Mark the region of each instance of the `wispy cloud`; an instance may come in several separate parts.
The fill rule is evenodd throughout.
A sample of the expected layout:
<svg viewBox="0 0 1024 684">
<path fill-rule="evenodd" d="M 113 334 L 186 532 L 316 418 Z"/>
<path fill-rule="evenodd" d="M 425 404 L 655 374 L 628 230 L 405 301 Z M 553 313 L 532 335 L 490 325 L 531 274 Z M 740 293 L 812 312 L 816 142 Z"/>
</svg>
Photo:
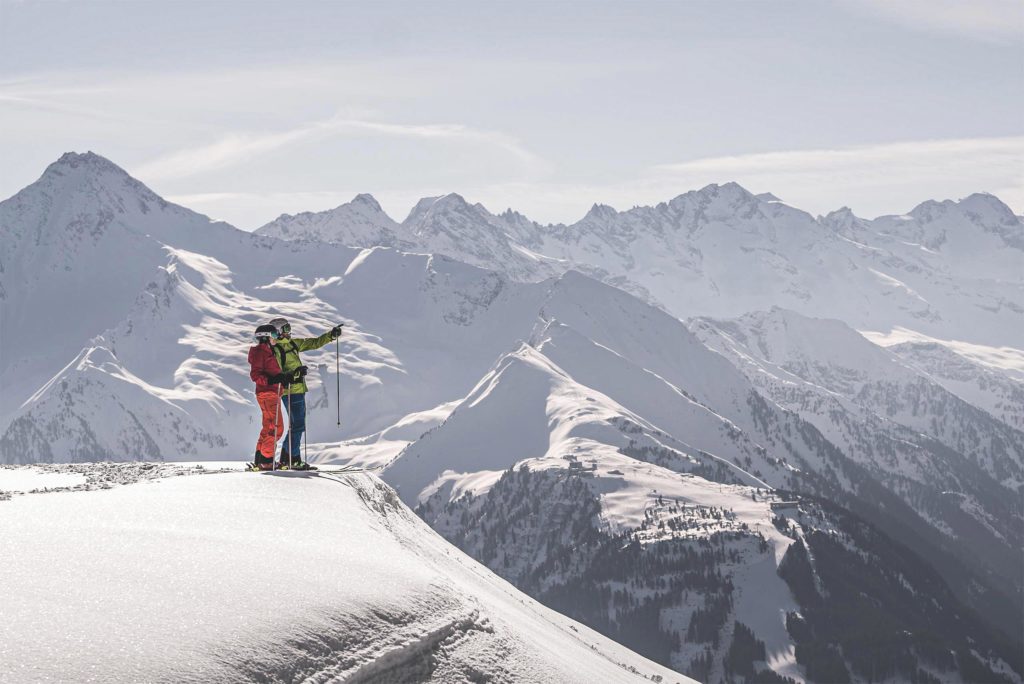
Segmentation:
<svg viewBox="0 0 1024 684">
<path fill-rule="evenodd" d="M 8 93 L 0 92 L 0 104 L 34 110 L 52 112 L 96 119 L 115 119 L 120 117 L 97 109 L 75 106 L 71 106 L 55 100 L 48 99 L 44 96 L 40 97 L 33 93 L 10 92 Z"/>
<path fill-rule="evenodd" d="M 1001 42 L 1016 39 L 1024 39 L 1024 2 L 1015 0 L 846 0 L 849 6 L 912 29 L 953 33 L 981 39 Z"/>
<path fill-rule="evenodd" d="M 261 133 L 231 133 L 212 143 L 176 151 L 159 157 L 140 166 L 136 172 L 145 179 L 162 180 L 185 177 L 212 170 L 225 168 L 245 162 L 263 154 L 309 140 L 338 136 L 382 136 L 423 139 L 451 140 L 475 143 L 501 150 L 524 164 L 541 165 L 542 160 L 524 147 L 512 137 L 499 132 L 480 130 L 457 124 L 400 124 L 358 119 L 337 117 L 279 132 Z"/>
<path fill-rule="evenodd" d="M 824 149 L 798 150 L 706 158 L 654 167 L 654 172 L 673 174 L 704 173 L 741 174 L 770 172 L 807 174 L 824 172 L 842 175 L 861 173 L 875 173 L 888 167 L 905 171 L 910 169 L 931 174 L 943 174 L 962 164 L 993 164 L 1005 170 L 1024 161 L 1024 136 L 1007 137 L 915 141 Z"/>
</svg>

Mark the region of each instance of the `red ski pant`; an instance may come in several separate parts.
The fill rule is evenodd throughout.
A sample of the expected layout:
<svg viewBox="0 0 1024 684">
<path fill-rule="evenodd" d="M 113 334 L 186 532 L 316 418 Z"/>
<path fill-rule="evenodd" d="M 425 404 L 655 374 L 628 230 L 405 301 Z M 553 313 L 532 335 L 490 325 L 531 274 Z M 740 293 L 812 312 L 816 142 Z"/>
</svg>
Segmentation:
<svg viewBox="0 0 1024 684">
<path fill-rule="evenodd" d="M 280 408 L 280 392 L 276 389 L 269 391 L 257 392 L 256 397 L 262 413 L 262 427 L 256 449 L 266 458 L 274 458 L 276 454 L 276 444 L 279 439 L 284 436 L 284 422 Z"/>
</svg>

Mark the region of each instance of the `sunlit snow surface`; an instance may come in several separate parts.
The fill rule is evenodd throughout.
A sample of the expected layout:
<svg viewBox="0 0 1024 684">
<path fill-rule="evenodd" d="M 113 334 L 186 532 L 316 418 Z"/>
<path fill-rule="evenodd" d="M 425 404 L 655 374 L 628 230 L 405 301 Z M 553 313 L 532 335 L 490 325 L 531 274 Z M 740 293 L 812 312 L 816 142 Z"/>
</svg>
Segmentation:
<svg viewBox="0 0 1024 684">
<path fill-rule="evenodd" d="M 48 471 L 43 469 L 30 466 L 16 468 L 6 468 L 0 469 L 0 492 L 27 492 L 38 490 L 75 487 L 85 485 L 87 481 L 85 475 L 80 473 Z"/>
<path fill-rule="evenodd" d="M 928 336 L 909 329 L 897 326 L 888 332 L 870 331 L 861 331 L 864 336 L 876 344 L 886 347 L 909 343 L 927 343 L 941 346 L 974 362 L 1002 372 L 1013 378 L 1024 380 L 1024 350 L 1005 346 L 999 347 L 989 346 L 954 340 L 944 340 Z"/>
<path fill-rule="evenodd" d="M 0 623 L 0 681 L 443 681 L 573 682 L 688 681 L 532 601 L 445 542 L 401 504 L 392 491 L 371 475 L 230 472 L 184 465 L 107 464 L 94 467 L 108 472 L 83 491 L 15 495 L 0 503 L 0 537 L 5 541 L 0 581 L 4 587 L 3 619 Z M 79 483 L 89 475 L 80 464 L 70 475 L 3 468 L 0 482 L 38 490 L 30 481 Z"/>
</svg>

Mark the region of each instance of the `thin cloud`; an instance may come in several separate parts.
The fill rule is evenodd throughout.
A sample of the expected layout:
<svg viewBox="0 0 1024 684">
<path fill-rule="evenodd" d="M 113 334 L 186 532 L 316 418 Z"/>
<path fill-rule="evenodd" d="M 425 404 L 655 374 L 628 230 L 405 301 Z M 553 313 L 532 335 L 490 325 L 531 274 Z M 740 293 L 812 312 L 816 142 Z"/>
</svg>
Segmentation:
<svg viewBox="0 0 1024 684">
<path fill-rule="evenodd" d="M 269 152 L 312 139 L 339 136 L 377 135 L 410 138 L 467 141 L 497 148 L 530 165 L 540 165 L 542 160 L 509 136 L 498 132 L 479 130 L 456 124 L 398 124 L 347 118 L 333 118 L 281 132 L 258 134 L 229 134 L 214 143 L 173 152 L 141 165 L 137 170 L 138 174 L 147 179 L 162 180 L 185 177 L 206 171 L 230 167 Z"/>
<path fill-rule="evenodd" d="M 0 102 L 10 106 L 55 113 L 99 119 L 118 119 L 123 117 L 113 116 L 104 111 L 82 107 L 71 106 L 58 102 L 26 94 L 16 93 L 0 93 Z"/>
<path fill-rule="evenodd" d="M 784 173 L 816 173 L 822 171 L 845 173 L 860 171 L 877 172 L 880 166 L 887 164 L 905 168 L 909 166 L 934 173 L 943 173 L 948 169 L 934 169 L 936 162 L 944 166 L 964 163 L 1020 164 L 1024 159 L 1024 136 L 916 141 L 840 148 L 786 151 L 706 158 L 679 163 L 660 165 L 653 168 L 656 173 L 682 174 L 695 172 L 732 173 L 740 174 L 769 172 Z"/>
<path fill-rule="evenodd" d="M 1003 42 L 1024 38 L 1024 2 L 1016 0 L 846 0 L 849 6 L 911 29 L 954 33 L 984 40 Z"/>
</svg>

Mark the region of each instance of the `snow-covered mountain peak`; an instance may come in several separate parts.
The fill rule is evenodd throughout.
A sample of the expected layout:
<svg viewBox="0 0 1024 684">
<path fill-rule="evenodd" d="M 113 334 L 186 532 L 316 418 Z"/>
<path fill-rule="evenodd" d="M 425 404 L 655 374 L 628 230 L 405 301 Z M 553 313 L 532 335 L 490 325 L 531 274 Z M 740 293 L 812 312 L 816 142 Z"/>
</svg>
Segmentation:
<svg viewBox="0 0 1024 684">
<path fill-rule="evenodd" d="M 450 239 L 473 239 L 481 233 L 492 233 L 495 229 L 491 223 L 497 219 L 480 204 L 471 205 L 458 193 L 450 193 L 444 196 L 420 199 L 401 226 L 417 239 L 430 241 L 433 236 L 443 235 Z"/>
<path fill-rule="evenodd" d="M 383 209 L 371 194 L 357 194 L 350 202 L 322 212 L 305 212 L 294 215 L 283 214 L 273 221 L 256 230 L 257 234 L 286 239 L 298 239 L 340 243 L 352 247 L 395 246 L 401 242 L 400 227 Z"/>
<path fill-rule="evenodd" d="M 860 218 L 848 206 L 844 206 L 839 209 L 833 211 L 824 216 L 818 216 L 816 222 L 825 229 L 826 234 L 834 234 L 853 241 L 859 248 L 878 240 L 879 236 L 872 227 L 870 221 Z"/>
<path fill-rule="evenodd" d="M 325 212 L 318 212 L 327 214 L 350 213 L 360 213 L 366 215 L 380 215 L 387 218 L 386 213 L 378 202 L 371 194 L 363 193 L 356 195 L 353 199 L 332 209 Z M 315 216 L 317 212 L 304 212 L 294 216 Z M 281 217 L 295 217 L 290 215 L 285 214 Z"/>
<path fill-rule="evenodd" d="M 462 213 L 480 211 L 471 205 L 458 193 L 449 193 L 441 196 L 423 198 L 419 200 L 403 223 L 407 225 L 420 224 L 429 217 L 435 217 L 440 214 L 453 213 Z"/>
<path fill-rule="evenodd" d="M 6 228 L 18 225 L 30 228 L 35 244 L 50 243 L 62 250 L 70 250 L 74 243 L 97 240 L 115 226 L 119 232 L 160 235 L 168 231 L 195 229 L 200 235 L 215 223 L 231 234 L 238 231 L 221 222 L 214 222 L 208 217 L 181 206 L 168 202 L 116 164 L 93 152 L 81 153 L 68 152 L 48 166 L 40 178 L 0 204 L 1 225 Z M 26 236 L 15 234 L 15 241 Z"/>
<path fill-rule="evenodd" d="M 525 220 L 529 220 L 526 216 L 511 208 L 507 208 L 497 216 L 507 221 L 513 222 L 517 222 Z"/>
<path fill-rule="evenodd" d="M 365 206 L 370 209 L 383 213 L 383 210 L 378 201 L 371 194 L 365 193 L 360 193 L 355 196 L 351 202 L 354 205 Z"/>
<path fill-rule="evenodd" d="M 163 209 L 169 204 L 142 183 L 128 174 L 125 170 L 104 157 L 90 151 L 83 154 L 72 152 L 65 153 L 59 159 L 48 166 L 38 181 L 28 186 L 15 196 L 25 200 L 42 195 L 51 198 L 72 196 L 99 201 L 111 208 L 123 210 L 126 203 L 138 203 L 142 212 L 149 212 L 152 203 Z"/>
<path fill-rule="evenodd" d="M 692 221 L 701 222 L 712 222 L 717 221 L 734 222 L 737 217 L 746 220 L 756 217 L 762 207 L 783 205 L 760 199 L 737 183 L 729 182 L 722 184 L 712 183 L 698 190 L 690 191 L 677 196 L 667 203 L 668 210 L 674 214 L 681 214 L 685 217 L 693 217 Z"/>
<path fill-rule="evenodd" d="M 526 220 L 517 222 L 493 215 L 480 204 L 471 205 L 461 196 L 454 192 L 441 197 L 421 199 L 400 227 L 407 235 L 414 251 L 445 255 L 475 265 L 504 272 L 515 279 L 523 281 L 537 281 L 563 270 L 552 265 L 553 260 L 526 247 L 537 248 L 540 239 L 535 226 Z"/>
<path fill-rule="evenodd" d="M 121 259 L 144 242 L 150 252 L 160 252 L 159 241 L 168 242 L 176 237 L 203 242 L 236 235 L 249 236 L 223 223 L 215 223 L 205 216 L 166 201 L 118 166 L 97 154 L 90 152 L 85 154 L 67 153 L 48 167 L 39 179 L 0 204 L 0 224 L 3 228 L 4 240 L 0 246 L 1 274 L 7 273 L 3 289 L 25 280 L 38 280 L 46 272 L 102 268 L 117 276 L 133 267 Z M 152 264 L 144 264 L 140 268 L 148 270 Z"/>
<path fill-rule="evenodd" d="M 114 173 L 125 176 L 129 175 L 123 169 L 106 158 L 91 151 L 85 153 L 69 152 L 64 153 L 61 157 L 48 168 L 48 170 L 56 168 L 68 168 L 73 169 L 84 168 L 91 169 L 95 171 Z"/>
<path fill-rule="evenodd" d="M 931 200 L 921 203 L 904 216 L 882 216 L 871 223 L 880 233 L 897 239 L 919 244 L 932 251 L 955 253 L 961 261 L 985 260 L 992 258 L 991 250 L 1007 247 L 1024 250 L 1024 223 L 999 199 L 987 193 L 976 193 L 958 201 L 949 200 L 939 201 Z"/>
<path fill-rule="evenodd" d="M 618 212 L 613 207 L 603 204 L 595 203 L 582 220 L 588 222 L 605 222 L 613 219 L 618 216 Z"/>
<path fill-rule="evenodd" d="M 735 182 L 730 181 L 723 184 L 713 183 L 705 186 L 693 193 L 698 196 L 710 200 L 717 200 L 733 204 L 740 202 L 745 202 L 758 199 L 755 195 L 742 186 Z"/>
<path fill-rule="evenodd" d="M 431 206 L 441 198 L 441 196 L 423 197 L 412 208 L 403 223 L 407 225 L 415 223 L 429 210 Z"/>
<path fill-rule="evenodd" d="M 921 203 L 909 212 L 909 216 L 923 223 L 931 222 L 949 213 L 958 211 L 972 215 L 979 223 L 998 223 L 1015 222 L 1016 217 L 1007 205 L 990 193 L 978 192 L 957 201 L 951 200 L 929 200 Z"/>
<path fill-rule="evenodd" d="M 844 233 L 849 232 L 850 229 L 860 225 L 861 221 L 848 206 L 844 206 L 836 210 L 832 211 L 825 215 L 819 217 L 819 222 L 823 225 L 837 232 Z"/>
<path fill-rule="evenodd" d="M 1024 250 L 1024 223 L 1008 206 L 995 196 L 987 193 L 975 193 L 960 201 L 958 205 L 968 218 L 992 232 L 999 234 L 1008 246 Z"/>
</svg>

